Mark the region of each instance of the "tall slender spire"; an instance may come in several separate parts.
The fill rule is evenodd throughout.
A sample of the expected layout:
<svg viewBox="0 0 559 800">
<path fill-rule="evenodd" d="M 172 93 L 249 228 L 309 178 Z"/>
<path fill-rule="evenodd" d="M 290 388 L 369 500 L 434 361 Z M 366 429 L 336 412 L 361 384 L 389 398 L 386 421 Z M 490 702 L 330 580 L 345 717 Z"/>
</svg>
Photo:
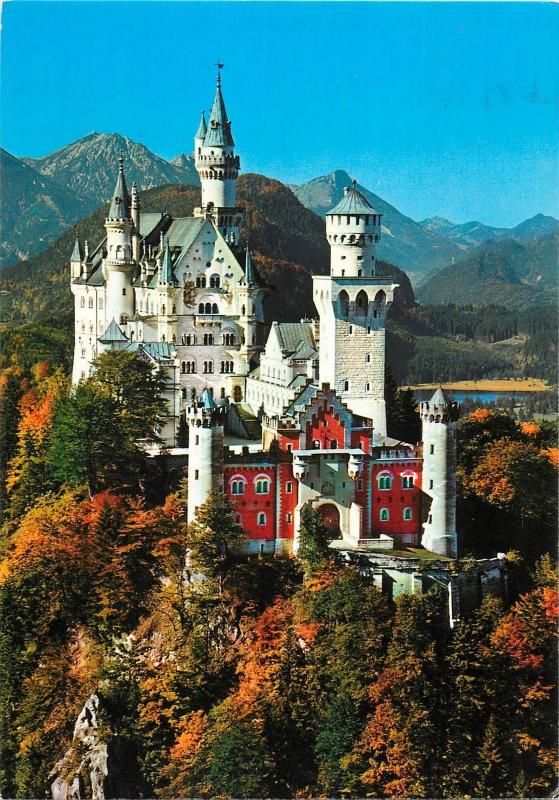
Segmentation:
<svg viewBox="0 0 559 800">
<path fill-rule="evenodd" d="M 245 266 L 245 281 L 248 286 L 253 286 L 257 284 L 256 275 L 247 241 L 246 251 Z"/>
<path fill-rule="evenodd" d="M 130 199 L 128 193 L 124 172 L 124 156 L 121 152 L 119 156 L 119 167 L 118 176 L 108 215 L 108 219 L 129 219 L 129 213 Z"/>
<path fill-rule="evenodd" d="M 231 124 L 227 116 L 221 88 L 221 70 L 223 65 L 218 63 L 218 70 L 216 92 L 210 115 L 208 129 L 204 141 L 204 146 L 230 147 L 234 147 L 234 142 L 231 132 Z"/>
<path fill-rule="evenodd" d="M 162 284 L 175 284 L 176 280 L 173 269 L 170 248 L 168 239 L 165 241 L 162 233 L 161 238 L 162 255 L 160 269 L 160 278 L 159 282 Z"/>
</svg>

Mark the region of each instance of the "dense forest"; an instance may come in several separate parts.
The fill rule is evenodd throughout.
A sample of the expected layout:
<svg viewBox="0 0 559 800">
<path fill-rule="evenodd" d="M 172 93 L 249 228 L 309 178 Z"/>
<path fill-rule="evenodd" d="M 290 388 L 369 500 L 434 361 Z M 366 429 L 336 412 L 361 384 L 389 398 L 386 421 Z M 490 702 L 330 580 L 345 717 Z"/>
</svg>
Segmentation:
<svg viewBox="0 0 559 800">
<path fill-rule="evenodd" d="M 516 596 L 509 607 L 493 597 L 450 630 L 443 590 L 389 601 L 353 566 L 338 562 L 327 546 L 326 530 L 312 513 L 305 518 L 298 557 L 238 557 L 235 547 L 243 533 L 225 496 L 216 495 L 201 508 L 195 523 L 185 524 L 186 481 L 162 470 L 135 444 L 140 438 L 155 437 L 162 410 L 159 381 L 124 352 L 101 355 L 94 376 L 72 392 L 61 366 L 22 362 L 17 347 L 0 380 L 0 466 L 3 475 L 0 586 L 0 781 L 4 797 L 46 796 L 54 772 L 71 778 L 79 769 L 83 793 L 88 794 L 88 751 L 72 739 L 74 723 L 85 702 L 94 697 L 98 715 L 97 739 L 108 749 L 107 797 L 235 796 L 544 797 L 555 787 L 557 606 L 555 548 L 556 431 L 550 424 L 519 423 L 500 411 L 478 410 L 461 420 L 459 460 L 461 557 L 455 568 L 476 570 L 474 556 L 507 552 L 515 574 Z M 398 425 L 410 425 L 410 399 L 400 396 Z"/>
</svg>

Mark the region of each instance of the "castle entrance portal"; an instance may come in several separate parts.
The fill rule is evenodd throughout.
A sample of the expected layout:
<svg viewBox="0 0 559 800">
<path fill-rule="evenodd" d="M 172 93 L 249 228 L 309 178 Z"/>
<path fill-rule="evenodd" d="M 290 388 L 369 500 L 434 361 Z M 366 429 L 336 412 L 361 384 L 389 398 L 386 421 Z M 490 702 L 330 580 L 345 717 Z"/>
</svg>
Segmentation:
<svg viewBox="0 0 559 800">
<path fill-rule="evenodd" d="M 335 504 L 331 503 L 324 503 L 319 506 L 317 510 L 324 525 L 333 539 L 339 538 L 341 536 L 340 523 L 340 515 L 339 510 Z"/>
</svg>

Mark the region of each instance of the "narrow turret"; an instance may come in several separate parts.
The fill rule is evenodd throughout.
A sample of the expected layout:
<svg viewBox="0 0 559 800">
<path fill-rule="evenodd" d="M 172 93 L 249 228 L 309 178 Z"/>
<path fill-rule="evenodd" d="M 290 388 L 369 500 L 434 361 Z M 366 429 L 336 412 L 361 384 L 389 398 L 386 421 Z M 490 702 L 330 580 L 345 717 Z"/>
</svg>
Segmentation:
<svg viewBox="0 0 559 800">
<path fill-rule="evenodd" d="M 224 432 L 227 410 L 225 406 L 217 406 L 209 389 L 205 387 L 200 399 L 187 408 L 187 416 L 189 427 L 188 500 L 187 516 L 189 522 L 194 520 L 197 509 L 215 492 L 223 492 L 224 482 Z"/>
<path fill-rule="evenodd" d="M 423 457 L 423 467 L 422 486 L 424 494 L 431 499 L 426 521 L 423 526 L 422 545 L 427 549 L 439 554 L 454 558 L 458 555 L 456 524 L 456 441 L 457 422 L 460 414 L 460 406 L 439 387 L 429 401 L 421 402 L 420 411 L 422 421 Z"/>
</svg>

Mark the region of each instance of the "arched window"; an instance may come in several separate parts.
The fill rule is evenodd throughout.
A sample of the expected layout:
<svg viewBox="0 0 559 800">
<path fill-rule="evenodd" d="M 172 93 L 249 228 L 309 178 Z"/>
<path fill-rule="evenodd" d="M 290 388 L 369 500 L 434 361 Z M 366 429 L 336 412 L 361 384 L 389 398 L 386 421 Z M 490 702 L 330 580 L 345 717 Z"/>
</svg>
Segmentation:
<svg viewBox="0 0 559 800">
<path fill-rule="evenodd" d="M 388 521 L 390 517 L 389 510 L 388 508 L 380 508 L 379 518 L 381 522 L 386 521 Z"/>
<path fill-rule="evenodd" d="M 181 366 L 181 372 L 182 374 L 186 374 L 187 370 L 187 365 L 185 361 L 182 361 Z"/>
<path fill-rule="evenodd" d="M 205 276 L 198 276 L 196 279 L 196 287 L 199 288 L 205 288 L 206 286 L 206 280 Z"/>
<path fill-rule="evenodd" d="M 343 319 L 347 319 L 349 314 L 349 297 L 346 291 L 342 290 L 338 296 L 338 304 L 340 316 Z"/>
<path fill-rule="evenodd" d="M 321 444 L 320 440 L 316 439 L 314 439 L 312 445 L 313 443 L 313 449 L 321 449 Z"/>
<path fill-rule="evenodd" d="M 343 391 L 345 392 L 349 392 L 349 380 L 345 380 L 344 382 L 343 380 Z"/>
<path fill-rule="evenodd" d="M 91 310 L 94 306 L 93 299 L 91 296 L 88 301 L 88 306 Z"/>
<path fill-rule="evenodd" d="M 214 314 L 218 314 L 218 305 L 215 303 L 213 303 L 211 307 L 211 313 Z"/>
<path fill-rule="evenodd" d="M 407 507 L 403 509 L 403 519 L 404 521 L 408 521 L 412 520 L 413 516 L 412 508 L 408 507 Z"/>
<path fill-rule="evenodd" d="M 336 440 L 332 440 L 330 443 L 330 449 L 332 449 L 333 450 L 338 448 L 338 443 Z"/>
<path fill-rule="evenodd" d="M 265 476 L 257 476 L 254 481 L 256 490 L 256 494 L 269 494 L 270 483 L 269 479 Z"/>
<path fill-rule="evenodd" d="M 208 302 L 205 304 L 204 313 L 207 314 L 211 314 L 212 312 L 212 304 Z"/>
<path fill-rule="evenodd" d="M 414 486 L 414 476 L 412 475 L 406 475 L 402 476 L 402 488 L 407 489 L 413 488 Z"/>
<path fill-rule="evenodd" d="M 164 315 L 166 314 L 166 307 L 164 303 L 161 307 L 161 314 Z"/>
<path fill-rule="evenodd" d="M 384 291 L 383 290 L 379 290 L 376 295 L 374 301 L 374 302 L 376 306 L 381 308 L 385 306 L 386 304 L 386 295 Z"/>
<path fill-rule="evenodd" d="M 259 512 L 257 518 L 257 525 L 262 526 L 266 525 L 267 520 L 266 518 L 266 514 L 263 512 Z"/>
<path fill-rule="evenodd" d="M 85 308 L 85 297 L 82 296 L 80 300 L 80 306 L 81 308 Z"/>
<path fill-rule="evenodd" d="M 214 274 L 210 276 L 210 288 L 219 288 L 220 286 L 220 279 L 219 275 L 215 274 Z"/>
<path fill-rule="evenodd" d="M 201 303 L 199 305 L 199 313 L 202 314 L 204 313 L 204 305 L 205 304 Z"/>
<path fill-rule="evenodd" d="M 362 289 L 357 295 L 355 303 L 355 312 L 357 316 L 366 317 L 368 313 L 368 297 L 367 293 Z"/>
<path fill-rule="evenodd" d="M 233 398 L 234 402 L 241 402 L 242 400 L 242 388 L 238 385 L 234 387 L 233 392 Z"/>
<path fill-rule="evenodd" d="M 378 490 L 388 490 L 392 488 L 392 475 L 389 473 L 382 473 L 377 477 L 378 483 Z"/>
<path fill-rule="evenodd" d="M 241 476 L 235 476 L 230 480 L 231 492 L 232 495 L 244 495 L 245 491 L 246 480 Z"/>
</svg>

